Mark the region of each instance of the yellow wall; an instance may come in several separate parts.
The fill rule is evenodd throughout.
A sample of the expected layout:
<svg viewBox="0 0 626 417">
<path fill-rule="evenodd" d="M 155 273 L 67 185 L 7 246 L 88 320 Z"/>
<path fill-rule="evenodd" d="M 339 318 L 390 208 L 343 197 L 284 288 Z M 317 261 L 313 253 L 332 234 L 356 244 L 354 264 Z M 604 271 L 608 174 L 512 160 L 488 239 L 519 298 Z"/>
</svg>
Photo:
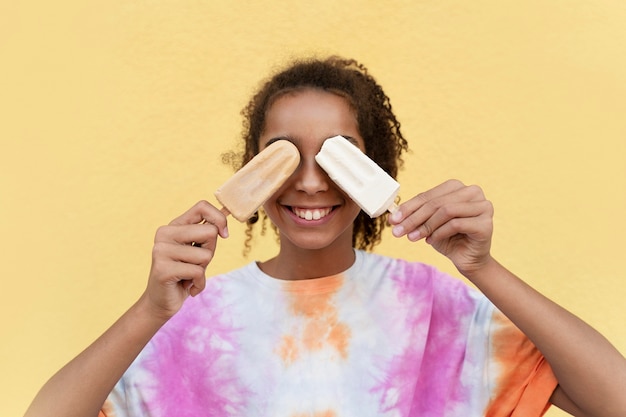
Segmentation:
<svg viewBox="0 0 626 417">
<path fill-rule="evenodd" d="M 448 1 L 233 1 L 41 1 L 5 2 L 0 6 L 0 145 L 0 298 L 0 416 L 20 415 L 45 380 L 104 330 L 138 297 L 145 285 L 154 230 L 200 199 L 213 200 L 212 191 L 231 174 L 218 157 L 235 143 L 240 130 L 239 112 L 262 76 L 289 57 L 312 53 L 336 53 L 359 58 L 387 89 L 414 151 L 400 177 L 404 198 L 451 177 L 482 185 L 496 208 L 494 254 L 533 285 L 594 325 L 626 353 L 626 286 L 623 268 L 626 228 L 626 8 L 622 0 L 574 1 Z M 450 264 L 425 245 L 396 241 L 388 234 L 378 252 L 431 262 L 451 272 Z M 211 274 L 243 264 L 241 228 L 231 221 L 232 238 L 221 244 Z M 266 249 L 253 251 L 252 258 L 267 258 L 274 250 L 271 236 Z"/>
</svg>

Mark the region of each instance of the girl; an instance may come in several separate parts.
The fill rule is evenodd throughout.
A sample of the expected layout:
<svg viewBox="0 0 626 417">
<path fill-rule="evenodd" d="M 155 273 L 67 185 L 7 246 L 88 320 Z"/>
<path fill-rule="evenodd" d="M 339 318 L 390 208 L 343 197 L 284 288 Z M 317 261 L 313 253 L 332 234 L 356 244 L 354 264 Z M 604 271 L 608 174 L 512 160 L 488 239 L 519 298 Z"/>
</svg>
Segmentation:
<svg viewBox="0 0 626 417">
<path fill-rule="evenodd" d="M 316 163 L 314 158 L 326 138 L 342 134 L 395 177 L 407 145 L 386 95 L 364 67 L 354 61 L 335 58 L 296 62 L 268 80 L 245 108 L 244 163 L 275 140 L 290 140 L 300 149 L 301 162 L 297 170 L 263 206 L 262 222 L 268 217 L 280 236 L 280 249 L 276 257 L 206 280 L 205 271 L 214 255 L 219 238 L 228 238 L 227 219 L 217 208 L 204 200 L 156 232 L 151 271 L 145 293 L 107 332 L 59 372 L 41 389 L 26 416 L 140 416 L 457 416 L 540 416 L 552 402 L 575 416 L 626 416 L 626 360 L 608 341 L 584 323 L 529 287 L 490 256 L 493 208 L 478 187 L 451 180 L 404 202 L 393 215 L 370 220 Z M 481 292 L 428 266 L 368 253 L 379 241 L 387 220 L 394 236 L 425 241 L 448 258 Z"/>
</svg>

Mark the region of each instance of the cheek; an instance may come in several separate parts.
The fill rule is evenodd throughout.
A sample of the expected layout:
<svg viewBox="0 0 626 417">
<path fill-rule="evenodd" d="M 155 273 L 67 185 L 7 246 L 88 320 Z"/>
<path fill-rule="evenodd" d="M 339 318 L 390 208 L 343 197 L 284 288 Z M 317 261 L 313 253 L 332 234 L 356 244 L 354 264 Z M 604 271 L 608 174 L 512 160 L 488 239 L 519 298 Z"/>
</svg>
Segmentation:
<svg viewBox="0 0 626 417">
<path fill-rule="evenodd" d="M 342 190 L 337 185 L 337 188 L 342 195 L 345 202 L 345 207 L 350 209 L 352 213 L 353 211 L 355 218 L 361 210 L 357 203 L 349 197 L 349 195 Z"/>
<path fill-rule="evenodd" d="M 261 207 L 271 222 L 275 224 L 278 219 L 278 213 L 282 208 L 278 202 L 277 196 L 280 195 L 280 190 L 269 198 Z"/>
<path fill-rule="evenodd" d="M 353 208 L 353 221 L 354 221 L 361 211 L 360 207 L 356 204 L 357 203 L 352 202 Z"/>
</svg>

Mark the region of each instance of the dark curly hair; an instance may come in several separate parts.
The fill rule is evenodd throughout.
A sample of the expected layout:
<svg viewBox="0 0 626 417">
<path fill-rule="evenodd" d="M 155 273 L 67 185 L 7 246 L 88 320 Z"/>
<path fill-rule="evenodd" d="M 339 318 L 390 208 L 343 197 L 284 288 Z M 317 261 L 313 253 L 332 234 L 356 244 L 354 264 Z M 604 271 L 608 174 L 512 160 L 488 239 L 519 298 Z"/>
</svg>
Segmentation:
<svg viewBox="0 0 626 417">
<path fill-rule="evenodd" d="M 265 81 L 240 114 L 244 117 L 242 136 L 245 146 L 243 153 L 237 154 L 232 152 L 224 155 L 224 161 L 237 169 L 244 165 L 259 152 L 259 139 L 265 127 L 265 115 L 276 99 L 287 93 L 310 88 L 331 92 L 345 98 L 355 111 L 360 134 L 364 141 L 366 154 L 395 179 L 403 162 L 401 154 L 408 149 L 408 144 L 400 130 L 400 124 L 393 112 L 390 101 L 381 87 L 368 72 L 365 66 L 354 60 L 333 56 L 325 59 L 310 58 L 297 60 Z M 353 247 L 360 249 L 371 249 L 381 241 L 381 233 L 386 223 L 385 215 L 374 219 L 361 211 L 354 222 L 353 239 Z M 252 237 L 252 228 L 258 217 L 248 221 L 246 245 L 246 254 L 249 250 Z M 264 232 L 266 216 L 262 212 Z"/>
</svg>

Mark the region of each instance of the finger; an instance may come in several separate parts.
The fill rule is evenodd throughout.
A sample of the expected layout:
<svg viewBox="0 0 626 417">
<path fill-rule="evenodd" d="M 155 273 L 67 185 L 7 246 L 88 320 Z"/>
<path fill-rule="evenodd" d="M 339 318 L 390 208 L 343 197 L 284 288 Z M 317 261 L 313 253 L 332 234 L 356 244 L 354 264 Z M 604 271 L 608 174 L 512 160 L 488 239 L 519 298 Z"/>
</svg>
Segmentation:
<svg viewBox="0 0 626 417">
<path fill-rule="evenodd" d="M 176 249 L 172 259 L 187 263 L 198 265 L 206 268 L 210 263 L 214 257 L 215 250 L 210 248 L 189 246 L 180 246 L 176 248 Z"/>
<path fill-rule="evenodd" d="M 421 195 L 425 201 L 428 201 L 457 191 L 466 187 L 464 183 L 458 180 L 451 179 L 429 190 L 422 193 Z"/>
<path fill-rule="evenodd" d="M 436 242 L 440 242 L 459 235 L 463 235 L 477 241 L 485 241 L 489 239 L 493 228 L 491 218 L 486 215 L 480 215 L 475 217 L 461 218 L 455 218 L 445 223 L 435 230 L 426 240 L 429 244 L 436 245 Z"/>
<path fill-rule="evenodd" d="M 463 183 L 457 180 L 449 180 L 425 192 L 421 193 L 401 204 L 398 209 L 389 218 L 391 224 L 397 224 L 401 222 L 412 213 L 418 210 L 423 206 L 427 204 L 431 201 L 440 197 L 448 195 L 465 187 Z"/>
<path fill-rule="evenodd" d="M 174 261 L 168 258 L 158 256 L 153 259 L 153 263 L 151 273 L 151 281 L 159 285 L 171 286 L 172 285 L 179 285 L 183 281 L 197 281 L 199 286 L 203 286 L 201 280 L 205 278 L 206 269 L 204 266 L 192 263 Z"/>
<path fill-rule="evenodd" d="M 456 235 L 464 235 L 472 237 L 484 236 L 489 238 L 493 229 L 493 207 L 489 201 L 467 203 L 452 210 L 448 210 L 444 213 L 437 213 L 423 225 L 419 227 L 416 231 L 408 234 L 409 240 L 415 239 L 415 235 L 419 235 L 419 239 L 423 238 L 427 238 L 427 242 L 451 238 Z"/>
<path fill-rule="evenodd" d="M 414 241 L 418 240 L 422 238 L 426 238 L 437 232 L 441 227 L 450 223 L 456 224 L 455 220 L 467 218 L 476 218 L 482 215 L 486 215 L 490 219 L 493 213 L 493 207 L 489 201 L 484 200 L 482 201 L 473 201 L 457 203 L 451 203 L 440 207 L 423 223 L 412 230 L 407 231 L 407 236 L 409 240 Z M 463 230 L 458 230 L 453 234 L 463 233 Z"/>
<path fill-rule="evenodd" d="M 224 238 L 228 237 L 227 219 L 224 213 L 208 202 L 203 200 L 198 202 L 191 208 L 180 216 L 173 220 L 169 225 L 179 225 L 192 224 L 207 223 L 215 225 L 218 229 L 220 236 Z"/>
<path fill-rule="evenodd" d="M 215 251 L 217 244 L 217 237 L 219 233 L 218 228 L 214 225 L 208 223 L 199 225 L 191 231 L 189 233 L 188 238 L 190 237 L 193 239 L 191 245 L 192 246 L 197 248 L 201 248 L 208 249 L 212 251 Z"/>
<path fill-rule="evenodd" d="M 198 288 L 204 288 L 205 273 L 205 269 L 197 265 L 186 263 L 180 262 L 172 266 L 173 274 L 172 279 L 178 283 L 183 284 L 184 287 L 188 281 Z"/>
<path fill-rule="evenodd" d="M 206 286 L 206 278 L 204 269 L 199 269 L 193 265 L 180 263 L 177 271 L 177 275 L 175 278 L 177 285 L 180 285 L 190 296 L 195 296 L 204 290 Z"/>
<path fill-rule="evenodd" d="M 153 248 L 153 259 L 155 263 L 173 261 L 201 266 L 205 269 L 214 257 L 214 251 L 208 248 L 174 244 L 162 242 L 156 242 Z"/>
<path fill-rule="evenodd" d="M 206 285 L 206 275 L 204 267 L 199 270 L 197 266 L 189 264 L 179 263 L 178 274 L 176 278 L 177 280 L 177 284 L 182 286 L 183 289 L 192 297 L 197 295 L 205 289 Z"/>
<path fill-rule="evenodd" d="M 393 227 L 392 232 L 394 236 L 399 237 L 414 231 L 434 215 L 441 207 L 466 202 L 471 202 L 484 201 L 484 194 L 480 188 L 476 186 L 466 186 L 462 185 L 458 188 L 459 182 L 452 182 L 449 184 L 444 184 L 437 193 L 437 196 L 427 200 L 427 193 L 423 193 L 401 205 L 398 211 L 401 211 L 403 218 Z M 441 192 L 444 188 L 452 191 L 445 193 Z M 436 194 L 432 193 L 429 195 L 433 196 Z M 431 231 L 427 230 L 428 235 Z"/>
<path fill-rule="evenodd" d="M 193 206 L 181 215 L 170 222 L 171 225 L 196 224 L 205 221 L 205 215 L 209 215 L 213 211 L 219 212 L 219 210 L 215 207 L 206 201 L 204 200 L 198 202 Z"/>
<path fill-rule="evenodd" d="M 155 242 L 172 242 L 184 245 L 188 245 L 194 242 L 198 243 L 199 246 L 207 242 L 215 242 L 216 239 L 219 232 L 217 226 L 207 223 L 202 224 L 194 224 L 174 225 L 163 226 L 158 229 L 155 238 Z"/>
</svg>

